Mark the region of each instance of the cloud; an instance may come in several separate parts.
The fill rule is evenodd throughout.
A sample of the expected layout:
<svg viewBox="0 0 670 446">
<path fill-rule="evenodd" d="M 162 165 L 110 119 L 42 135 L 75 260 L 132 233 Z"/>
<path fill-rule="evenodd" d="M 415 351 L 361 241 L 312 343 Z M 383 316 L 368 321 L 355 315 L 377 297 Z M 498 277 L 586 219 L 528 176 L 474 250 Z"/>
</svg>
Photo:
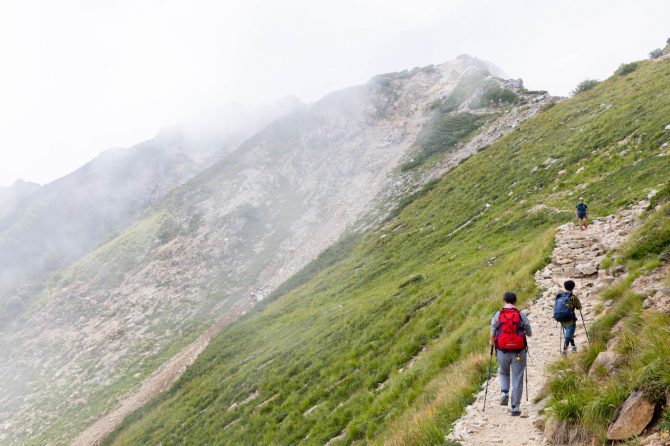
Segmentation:
<svg viewBox="0 0 670 446">
<path fill-rule="evenodd" d="M 670 3 L 652 0 L 641 4 L 625 1 L 560 2 L 512 1 L 363 1 L 253 0 L 244 2 L 205 0 L 84 1 L 78 0 L 5 0 L 0 7 L 0 52 L 4 57 L 0 85 L 0 185 L 10 184 L 18 177 L 44 182 L 66 174 L 108 147 L 131 145 L 154 135 L 160 129 L 197 110 L 229 102 L 262 103 L 291 93 L 312 102 L 328 91 L 363 82 L 374 74 L 444 61 L 465 52 L 492 61 L 512 76 L 523 77 L 530 88 L 542 88 L 564 95 L 583 77 L 605 78 L 622 61 L 645 57 L 648 51 L 663 44 L 667 30 L 664 20 L 670 13 Z"/>
</svg>

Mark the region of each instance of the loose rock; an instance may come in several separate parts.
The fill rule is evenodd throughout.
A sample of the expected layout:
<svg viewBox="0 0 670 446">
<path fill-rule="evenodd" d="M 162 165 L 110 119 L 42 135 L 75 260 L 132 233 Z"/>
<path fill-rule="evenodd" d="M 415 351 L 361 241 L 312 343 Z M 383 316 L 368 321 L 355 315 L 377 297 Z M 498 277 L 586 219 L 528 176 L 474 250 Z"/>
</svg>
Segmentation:
<svg viewBox="0 0 670 446">
<path fill-rule="evenodd" d="M 607 434 L 608 440 L 624 440 L 640 434 L 650 422 L 654 413 L 655 406 L 645 398 L 641 391 L 637 391 L 632 393 L 623 405 L 614 423 L 608 429 Z"/>
<path fill-rule="evenodd" d="M 623 356 L 619 353 L 612 351 L 604 351 L 599 353 L 592 365 L 589 371 L 589 376 L 593 377 L 598 374 L 599 370 L 603 369 L 609 374 L 613 373 L 623 360 Z"/>
</svg>

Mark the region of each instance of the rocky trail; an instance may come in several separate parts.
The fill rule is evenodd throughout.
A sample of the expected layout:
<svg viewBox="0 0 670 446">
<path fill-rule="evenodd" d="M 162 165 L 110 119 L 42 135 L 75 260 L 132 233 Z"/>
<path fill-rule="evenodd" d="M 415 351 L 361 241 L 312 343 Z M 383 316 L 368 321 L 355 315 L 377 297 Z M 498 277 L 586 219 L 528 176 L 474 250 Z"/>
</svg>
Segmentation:
<svg viewBox="0 0 670 446">
<path fill-rule="evenodd" d="M 522 402 L 522 415 L 518 418 L 511 418 L 511 408 L 499 405 L 500 389 L 497 373 L 493 373 L 489 383 L 486 412 L 483 411 L 484 389 L 479 393 L 473 403 L 467 407 L 466 412 L 454 425 L 453 431 L 445 439 L 459 442 L 464 445 L 489 445 L 493 444 L 540 445 L 549 444 L 544 435 L 542 417 L 540 413 L 547 401 L 533 403 L 534 398 L 549 378 L 547 366 L 560 356 L 561 328 L 552 318 L 555 295 L 560 291 L 565 280 L 571 279 L 576 282 L 575 293 L 582 302 L 582 312 L 587 328 L 595 317 L 594 308 L 598 302 L 597 293 L 615 279 L 608 270 L 601 269 L 600 264 L 607 252 L 620 246 L 625 240 L 636 223 L 638 214 L 649 204 L 642 201 L 638 207 L 593 222 L 588 229 L 583 231 L 570 222 L 559 228 L 550 264 L 535 274 L 536 282 L 543 294 L 525 309 L 533 328 L 533 336 L 529 340 L 528 381 L 529 395 L 526 401 L 526 388 Z M 575 338 L 578 348 L 583 348 L 587 342 L 584 327 L 580 319 Z"/>
</svg>

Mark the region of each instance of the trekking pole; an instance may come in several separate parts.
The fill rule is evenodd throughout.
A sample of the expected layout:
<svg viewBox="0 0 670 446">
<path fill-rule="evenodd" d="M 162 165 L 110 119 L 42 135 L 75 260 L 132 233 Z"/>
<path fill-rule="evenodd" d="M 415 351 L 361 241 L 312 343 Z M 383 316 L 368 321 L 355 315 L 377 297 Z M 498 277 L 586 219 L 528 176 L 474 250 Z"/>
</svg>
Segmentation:
<svg viewBox="0 0 670 446">
<path fill-rule="evenodd" d="M 529 378 L 528 373 L 529 351 L 528 347 L 526 344 L 526 352 L 527 354 L 525 366 L 526 378 L 526 400 L 528 403 L 529 399 L 529 389 L 528 382 Z"/>
<path fill-rule="evenodd" d="M 563 329 L 562 325 L 559 325 L 559 353 L 562 351 L 563 339 L 562 340 L 563 334 Z"/>
<path fill-rule="evenodd" d="M 591 343 L 590 342 L 590 341 L 588 333 L 583 316 L 581 309 L 579 310 L 581 319 L 583 324 L 583 328 L 584 328 L 587 339 L 587 342 Z"/>
<path fill-rule="evenodd" d="M 487 395 L 488 391 L 488 387 L 491 374 L 491 368 L 493 355 L 494 347 L 495 346 L 491 345 L 490 356 L 489 365 L 488 363 L 487 377 L 485 389 L 485 395 L 483 408 L 483 412 L 485 412 Z"/>
</svg>

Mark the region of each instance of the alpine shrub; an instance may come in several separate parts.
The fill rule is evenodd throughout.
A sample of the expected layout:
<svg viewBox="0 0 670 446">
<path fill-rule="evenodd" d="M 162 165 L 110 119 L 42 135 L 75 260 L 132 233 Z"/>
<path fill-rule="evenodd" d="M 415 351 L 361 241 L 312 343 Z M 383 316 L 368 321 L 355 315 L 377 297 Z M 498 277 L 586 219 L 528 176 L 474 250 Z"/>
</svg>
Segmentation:
<svg viewBox="0 0 670 446">
<path fill-rule="evenodd" d="M 585 79 L 578 84 L 575 89 L 572 93 L 573 96 L 582 93 L 591 89 L 598 85 L 599 81 L 595 79 Z"/>
<path fill-rule="evenodd" d="M 649 53 L 649 57 L 652 59 L 656 59 L 660 58 L 663 54 L 662 50 L 660 48 L 656 48 L 658 49 L 655 49 Z"/>
<path fill-rule="evenodd" d="M 516 104 L 518 103 L 519 97 L 511 91 L 503 88 L 496 84 L 492 84 L 485 90 L 480 99 L 479 105 L 482 106 Z"/>
<path fill-rule="evenodd" d="M 555 101 L 551 101 L 546 103 L 541 106 L 540 111 L 542 112 L 546 111 L 550 109 L 556 105 L 556 103 Z"/>
<path fill-rule="evenodd" d="M 617 70 L 616 69 L 615 74 L 622 76 L 624 76 L 635 71 L 638 67 L 638 63 L 637 62 L 634 62 L 626 64 L 621 64 Z"/>
</svg>

